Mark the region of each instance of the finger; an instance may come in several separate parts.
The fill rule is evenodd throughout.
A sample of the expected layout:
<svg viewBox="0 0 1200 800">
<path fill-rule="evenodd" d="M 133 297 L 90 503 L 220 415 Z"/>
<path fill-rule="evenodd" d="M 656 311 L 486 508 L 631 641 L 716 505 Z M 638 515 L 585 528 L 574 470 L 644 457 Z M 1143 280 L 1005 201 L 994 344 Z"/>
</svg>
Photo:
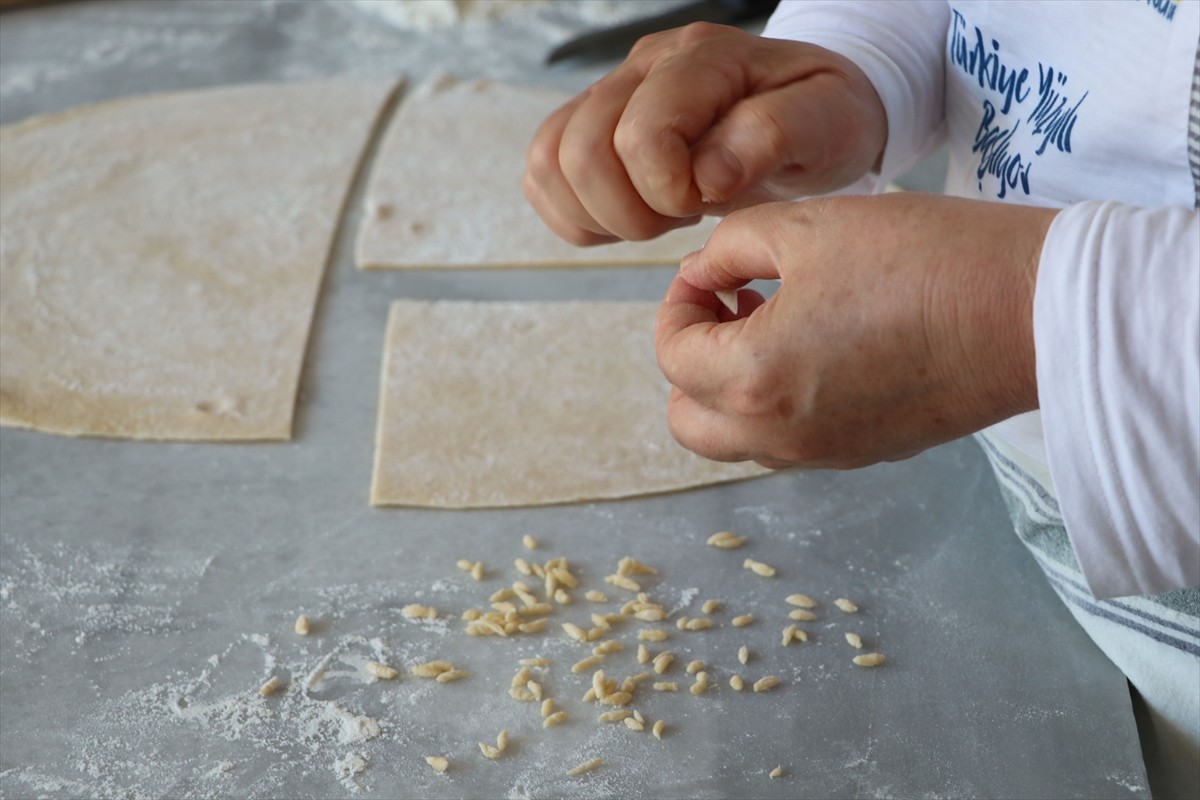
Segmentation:
<svg viewBox="0 0 1200 800">
<path fill-rule="evenodd" d="M 729 312 L 712 292 L 696 289 L 678 276 L 673 281 L 657 314 L 655 333 L 656 353 L 660 369 L 671 384 L 698 400 L 716 406 L 716 399 L 737 371 L 741 348 L 735 346 L 736 338 L 746 322 L 744 318 L 721 323 L 721 311 Z"/>
<path fill-rule="evenodd" d="M 721 48 L 709 47 L 664 57 L 654 64 L 643 81 L 631 95 L 614 131 L 615 149 L 637 191 L 651 209 L 664 216 L 678 217 L 698 214 L 704 209 L 705 199 L 693 179 L 692 147 L 737 100 L 745 92 L 740 70 L 730 69 L 726 52 Z"/>
<path fill-rule="evenodd" d="M 565 104 L 549 116 L 538 129 L 526 154 L 526 168 L 522 184 L 524 194 L 541 218 L 558 235 L 575 245 L 586 245 L 616 240 L 583 207 L 563 174 L 559 161 L 559 154 L 563 132 L 572 116 L 586 98 L 586 92 Z"/>
<path fill-rule="evenodd" d="M 846 95 L 831 77 L 818 72 L 781 87 L 763 91 L 739 101 L 696 144 L 694 154 L 694 181 L 706 198 L 714 204 L 727 203 L 770 178 L 779 184 L 780 196 L 789 197 L 826 192 L 852 182 L 871 165 L 865 162 L 843 163 L 845 154 L 855 149 L 858 142 L 857 126 L 848 116 Z"/>
<path fill-rule="evenodd" d="M 547 226 L 558 236 L 573 245 L 584 247 L 620 241 L 618 237 L 607 234 L 596 233 L 594 230 L 580 226 L 575 219 L 568 214 L 566 199 L 559 201 L 551 200 L 547 191 L 543 186 L 531 180 L 527 175 L 522 185 L 524 195 Z M 586 216 L 580 205 L 579 211 Z M 593 220 L 592 224 L 599 228 Z"/>
<path fill-rule="evenodd" d="M 628 240 L 646 240 L 679 226 L 680 220 L 659 214 L 646 204 L 631 181 L 613 143 L 614 132 L 629 98 L 642 80 L 641 72 L 631 68 L 616 71 L 593 86 L 567 122 L 562 132 L 558 158 L 562 173 L 573 194 L 586 212 L 604 231 Z"/>
<path fill-rule="evenodd" d="M 728 290 L 737 288 L 754 279 L 780 279 L 778 249 L 775 245 L 779 226 L 785 222 L 778 217 L 797 204 L 768 204 L 735 212 L 724 219 L 716 228 L 703 248 L 684 257 L 681 262 L 680 276 L 693 287 L 711 292 Z M 804 224 L 796 215 L 788 215 L 787 223 L 795 225 Z"/>
<path fill-rule="evenodd" d="M 739 462 L 762 459 L 772 463 L 784 464 L 769 457 L 768 452 L 772 440 L 762 426 L 752 421 L 730 417 L 704 405 L 677 388 L 673 388 L 668 400 L 668 427 L 672 435 L 683 447 L 711 460 L 726 462 Z"/>
</svg>

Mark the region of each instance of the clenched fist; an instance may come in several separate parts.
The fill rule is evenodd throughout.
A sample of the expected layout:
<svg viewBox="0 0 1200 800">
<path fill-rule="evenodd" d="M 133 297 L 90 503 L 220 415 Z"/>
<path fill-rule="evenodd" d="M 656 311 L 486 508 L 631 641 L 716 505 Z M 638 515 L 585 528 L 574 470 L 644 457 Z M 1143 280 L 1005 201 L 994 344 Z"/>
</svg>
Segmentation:
<svg viewBox="0 0 1200 800">
<path fill-rule="evenodd" d="M 827 192 L 854 182 L 878 164 L 887 138 L 886 116 L 879 97 L 862 71 L 846 58 L 814 45 L 764 38 L 730 27 L 699 23 L 641 39 L 623 64 L 550 116 L 539 129 L 528 151 L 523 186 L 526 197 L 551 229 L 568 241 L 582 246 L 618 240 L 645 240 L 696 221 L 704 213 L 720 213 L 761 202 Z"/>
</svg>

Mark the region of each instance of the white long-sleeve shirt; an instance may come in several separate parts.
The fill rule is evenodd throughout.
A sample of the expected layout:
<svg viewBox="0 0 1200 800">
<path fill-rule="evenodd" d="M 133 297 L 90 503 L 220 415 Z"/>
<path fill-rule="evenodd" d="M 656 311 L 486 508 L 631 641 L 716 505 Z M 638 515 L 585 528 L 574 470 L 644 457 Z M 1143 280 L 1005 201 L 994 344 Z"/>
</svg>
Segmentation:
<svg viewBox="0 0 1200 800">
<path fill-rule="evenodd" d="M 1200 584 L 1200 212 L 1200 119 L 1193 118 L 1189 154 L 1189 115 L 1200 109 L 1200 3 L 1171 0 L 1118 0 L 1114 2 L 791 2 L 784 0 L 763 35 L 819 44 L 853 59 L 873 82 L 886 110 L 889 132 L 880 178 L 891 180 L 945 141 L 950 155 L 946 192 L 965 197 L 1061 208 L 1045 239 L 1035 291 L 1034 326 L 1040 411 L 1007 420 L 988 432 L 1048 468 L 1070 542 L 1091 591 L 1097 598 L 1155 594 Z"/>
</svg>

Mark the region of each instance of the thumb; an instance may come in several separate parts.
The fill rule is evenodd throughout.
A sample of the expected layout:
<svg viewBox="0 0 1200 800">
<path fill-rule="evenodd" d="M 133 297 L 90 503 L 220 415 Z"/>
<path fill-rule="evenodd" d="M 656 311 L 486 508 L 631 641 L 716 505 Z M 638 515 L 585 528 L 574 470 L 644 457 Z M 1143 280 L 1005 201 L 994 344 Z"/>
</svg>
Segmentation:
<svg viewBox="0 0 1200 800">
<path fill-rule="evenodd" d="M 692 177 L 706 202 L 719 206 L 734 202 L 742 195 L 766 182 L 776 192 L 773 199 L 785 199 L 801 195 L 823 193 L 853 182 L 870 167 L 872 160 L 855 157 L 864 132 L 856 130 L 854 99 L 847 96 L 845 85 L 827 74 L 816 72 L 791 83 L 746 97 L 737 103 L 695 145 Z"/>
<path fill-rule="evenodd" d="M 703 248 L 684 257 L 680 267 L 680 277 L 692 287 L 709 292 L 725 291 L 738 288 L 755 279 L 780 279 L 777 250 L 774 244 L 777 227 L 775 220 L 777 213 L 794 204 L 788 203 L 769 203 L 733 212 L 719 223 Z"/>
</svg>

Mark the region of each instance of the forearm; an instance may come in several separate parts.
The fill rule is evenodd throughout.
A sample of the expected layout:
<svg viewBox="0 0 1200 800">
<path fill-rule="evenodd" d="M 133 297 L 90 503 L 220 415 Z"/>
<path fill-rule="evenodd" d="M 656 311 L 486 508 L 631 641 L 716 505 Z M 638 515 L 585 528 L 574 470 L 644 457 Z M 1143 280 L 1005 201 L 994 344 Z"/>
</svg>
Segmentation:
<svg viewBox="0 0 1200 800">
<path fill-rule="evenodd" d="M 1087 202 L 1063 210 L 1051 227 L 1043 247 L 1034 304 L 1038 389 L 1049 463 L 1071 542 L 1092 590 L 1099 597 L 1158 593 L 1200 583 L 1200 328 L 1200 213 L 1182 208 L 1138 209 L 1113 203 Z"/>
<path fill-rule="evenodd" d="M 944 46 L 951 13 L 945 0 L 920 0 L 913 2 L 865 0 L 783 0 L 763 32 L 764 37 L 810 42 L 845 56 L 865 72 L 882 101 L 887 116 L 888 140 L 875 180 L 881 183 L 897 178 L 944 142 Z"/>
</svg>

